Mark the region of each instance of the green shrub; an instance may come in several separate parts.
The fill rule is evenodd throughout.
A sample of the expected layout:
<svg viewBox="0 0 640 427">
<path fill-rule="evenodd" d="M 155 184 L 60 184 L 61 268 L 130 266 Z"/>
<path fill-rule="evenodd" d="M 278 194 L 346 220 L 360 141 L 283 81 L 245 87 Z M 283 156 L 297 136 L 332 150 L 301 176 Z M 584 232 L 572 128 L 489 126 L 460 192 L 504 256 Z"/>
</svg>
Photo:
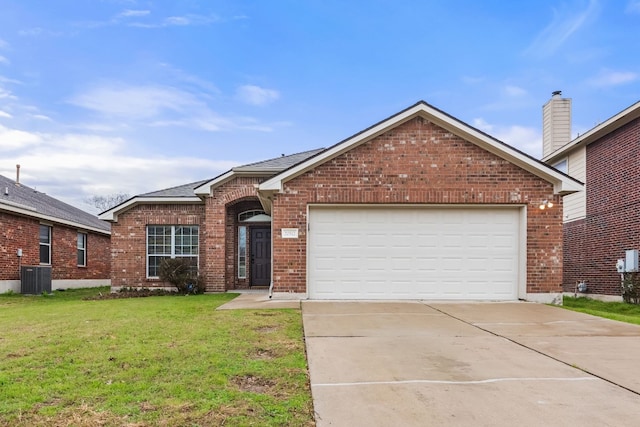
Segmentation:
<svg viewBox="0 0 640 427">
<path fill-rule="evenodd" d="M 204 279 L 200 276 L 195 268 L 185 258 L 174 258 L 170 259 L 163 259 L 160 264 L 159 269 L 159 275 L 160 279 L 176 287 L 179 293 L 184 294 L 199 294 L 204 292 L 205 286 Z"/>
<path fill-rule="evenodd" d="M 631 273 L 625 273 L 622 282 L 622 296 L 624 301 L 628 303 L 636 304 L 640 304 L 640 278 L 638 273 L 633 272 Z"/>
</svg>

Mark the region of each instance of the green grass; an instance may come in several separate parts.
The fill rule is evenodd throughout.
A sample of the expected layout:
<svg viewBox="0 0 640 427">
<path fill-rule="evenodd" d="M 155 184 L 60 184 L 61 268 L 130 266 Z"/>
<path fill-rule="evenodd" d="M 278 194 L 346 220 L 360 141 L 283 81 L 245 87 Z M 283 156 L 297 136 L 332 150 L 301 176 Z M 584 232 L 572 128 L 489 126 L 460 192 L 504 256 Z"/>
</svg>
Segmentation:
<svg viewBox="0 0 640 427">
<path fill-rule="evenodd" d="M 220 305 L 232 299 L 235 295 L 172 296 L 88 301 L 81 298 L 109 290 L 93 288 L 55 293 L 50 296 L 0 295 L 0 426 L 197 426 L 222 425 L 309 426 L 314 424 L 299 310 L 214 310 Z"/>
<path fill-rule="evenodd" d="M 577 311 L 597 316 L 635 324 L 640 324 L 640 305 L 630 304 L 622 302 L 605 302 L 583 297 L 575 298 L 565 296 L 563 300 L 563 307 L 570 310 Z"/>
</svg>

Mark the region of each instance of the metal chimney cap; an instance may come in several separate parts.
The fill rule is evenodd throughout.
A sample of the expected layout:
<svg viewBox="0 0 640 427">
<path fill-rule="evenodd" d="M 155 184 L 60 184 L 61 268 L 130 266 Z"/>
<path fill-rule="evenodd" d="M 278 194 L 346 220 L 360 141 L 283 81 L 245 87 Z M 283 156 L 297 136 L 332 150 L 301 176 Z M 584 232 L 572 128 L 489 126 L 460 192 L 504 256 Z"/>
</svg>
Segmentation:
<svg viewBox="0 0 640 427">
<path fill-rule="evenodd" d="M 561 90 L 557 90 L 552 92 L 552 96 L 559 96 L 563 93 L 562 92 Z"/>
</svg>

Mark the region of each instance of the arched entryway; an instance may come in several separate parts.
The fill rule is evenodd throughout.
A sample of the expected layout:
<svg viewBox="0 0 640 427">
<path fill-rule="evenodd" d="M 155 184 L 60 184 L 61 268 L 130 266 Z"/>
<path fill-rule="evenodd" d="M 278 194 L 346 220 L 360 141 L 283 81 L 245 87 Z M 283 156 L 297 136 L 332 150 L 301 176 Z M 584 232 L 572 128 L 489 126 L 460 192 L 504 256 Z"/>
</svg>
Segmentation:
<svg viewBox="0 0 640 427">
<path fill-rule="evenodd" d="M 233 276 L 227 273 L 227 289 L 246 289 L 260 287 L 268 287 L 271 282 L 271 217 L 267 216 L 257 198 L 246 198 L 227 205 L 227 255 L 234 254 L 226 257 L 226 272 L 233 272 Z"/>
</svg>

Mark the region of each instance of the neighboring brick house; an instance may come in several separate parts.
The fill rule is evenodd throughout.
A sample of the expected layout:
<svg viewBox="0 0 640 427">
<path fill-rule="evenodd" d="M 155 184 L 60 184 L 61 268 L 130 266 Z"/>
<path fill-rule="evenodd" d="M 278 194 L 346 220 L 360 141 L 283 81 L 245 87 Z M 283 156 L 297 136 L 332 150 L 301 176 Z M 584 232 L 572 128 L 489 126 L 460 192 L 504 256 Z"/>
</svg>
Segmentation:
<svg viewBox="0 0 640 427">
<path fill-rule="evenodd" d="M 0 176 L 0 293 L 10 291 L 21 292 L 20 274 L 21 266 L 39 265 L 51 266 L 52 289 L 104 286 L 110 284 L 110 225 L 95 216 L 67 204 L 16 181 Z"/>
<path fill-rule="evenodd" d="M 543 160 L 585 183 L 585 191 L 564 197 L 565 211 L 563 218 L 564 250 L 564 291 L 574 293 L 578 282 L 586 281 L 587 288 L 586 293 L 601 299 L 621 299 L 621 277 L 616 268 L 616 260 L 625 258 L 625 250 L 640 249 L 640 158 L 640 101 L 634 104 L 570 141 L 571 123 L 571 99 L 562 98 L 560 92 L 555 92 L 544 108 L 544 123 L 545 135 Z"/>
<path fill-rule="evenodd" d="M 164 286 L 157 277 L 157 264 L 164 257 L 190 257 L 205 277 L 208 291 L 221 291 L 269 285 L 275 298 L 299 297 L 315 299 L 448 299 L 556 301 L 562 290 L 562 195 L 581 191 L 582 184 L 564 174 L 421 101 L 403 111 L 327 149 L 311 151 L 235 168 L 213 179 L 138 196 L 99 215 L 112 223 L 112 290 L 124 286 Z M 554 203 L 552 209 L 538 209 L 542 202 Z"/>
</svg>

